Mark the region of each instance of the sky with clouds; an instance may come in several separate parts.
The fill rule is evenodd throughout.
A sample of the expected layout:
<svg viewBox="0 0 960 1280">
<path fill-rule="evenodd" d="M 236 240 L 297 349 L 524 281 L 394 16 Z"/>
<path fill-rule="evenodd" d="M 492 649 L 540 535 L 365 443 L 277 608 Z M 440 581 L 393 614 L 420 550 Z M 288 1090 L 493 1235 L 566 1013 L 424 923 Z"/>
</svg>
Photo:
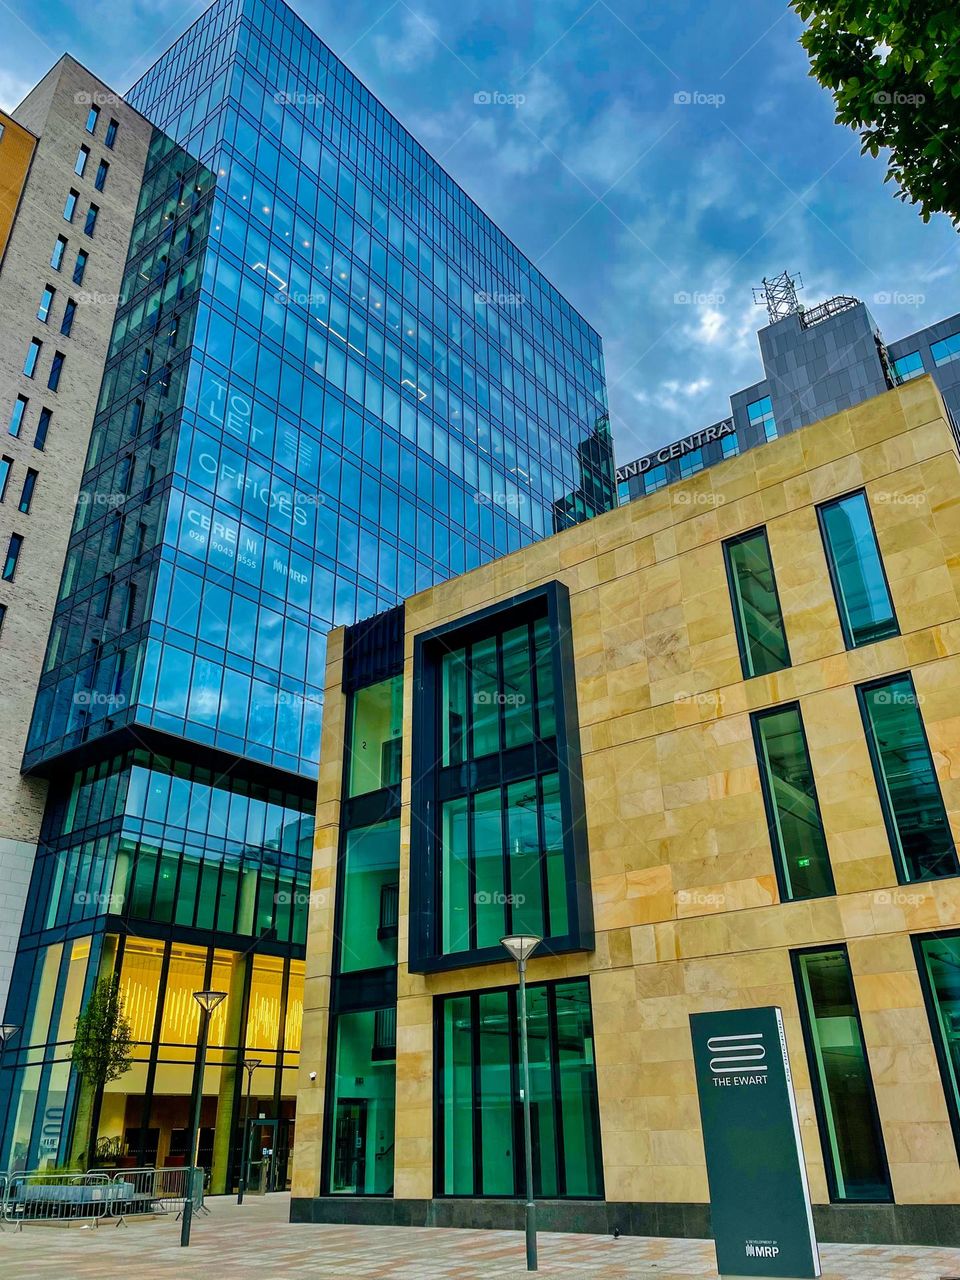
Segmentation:
<svg viewBox="0 0 960 1280">
<path fill-rule="evenodd" d="M 834 124 L 831 98 L 809 76 L 797 17 L 774 0 L 491 0 L 360 0 L 296 0 L 293 7 L 406 125 L 603 336 L 617 460 L 622 462 L 726 415 L 729 394 L 762 375 L 755 333 L 766 317 L 753 303 L 752 286 L 785 268 L 802 273 L 808 305 L 841 292 L 865 299 L 889 341 L 958 311 L 958 237 L 943 216 L 924 226 L 914 209 L 895 200 L 882 161 L 860 156 L 857 135 Z M 168 0 L 2 0 L 6 36 L 0 58 L 0 105 L 10 108 L 64 50 L 123 91 L 206 6 Z"/>
</svg>

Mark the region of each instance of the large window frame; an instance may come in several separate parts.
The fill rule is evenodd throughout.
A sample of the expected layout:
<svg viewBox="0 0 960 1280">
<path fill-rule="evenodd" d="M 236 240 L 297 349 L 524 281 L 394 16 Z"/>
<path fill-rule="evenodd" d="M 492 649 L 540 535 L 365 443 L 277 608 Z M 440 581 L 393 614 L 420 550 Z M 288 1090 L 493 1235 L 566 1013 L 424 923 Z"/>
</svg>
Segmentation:
<svg viewBox="0 0 960 1280">
<path fill-rule="evenodd" d="M 960 930 L 955 929 L 911 936 L 919 978 L 941 1077 L 947 1110 L 957 1151 L 960 1157 L 960 1075 L 948 1052 L 939 1000 L 931 979 L 928 958 L 924 948 L 925 943 L 934 940 L 960 939 Z"/>
<path fill-rule="evenodd" d="M 723 542 L 723 552 L 742 673 L 745 680 L 776 673 L 791 666 L 790 650 L 782 604 L 780 599 L 775 570 L 766 527 L 757 526 Z M 748 633 L 742 607 L 743 596 L 733 559 L 734 548 L 759 538 L 763 541 L 770 573 L 773 598 L 776 604 L 786 662 L 762 671 L 755 669 L 757 665 L 752 640 Z"/>
<path fill-rule="evenodd" d="M 525 1194 L 522 1091 L 520 1073 L 518 987 L 514 985 L 451 992 L 436 996 L 433 1002 L 433 1024 L 434 1196 L 447 1200 L 492 1199 L 522 1199 Z M 540 1198 L 555 1201 L 569 1199 L 599 1201 L 604 1199 L 603 1131 L 600 1120 L 596 1066 L 596 1037 L 589 975 L 533 983 L 527 987 L 528 1002 L 533 993 L 544 992 L 550 1041 L 550 1060 L 555 1104 L 554 1119 L 556 1195 L 534 1192 Z M 597 1189 L 596 1195 L 568 1191 L 565 1158 L 557 995 L 568 985 L 586 983 L 590 1012 L 593 1053 L 592 1101 L 596 1117 Z M 483 1192 L 482 1107 L 475 1105 L 480 1091 L 481 1057 L 480 998 L 506 996 L 508 1026 L 507 1061 L 512 1087 L 509 1101 L 514 1169 L 514 1192 Z M 444 1088 L 445 1055 L 444 1036 L 444 1011 L 446 1003 L 460 999 L 470 1002 L 472 1128 L 472 1191 L 454 1192 L 446 1191 L 446 1158 Z"/>
<path fill-rule="evenodd" d="M 441 801 L 554 773 L 559 775 L 567 933 L 544 939 L 537 954 L 547 955 L 594 949 L 595 940 L 576 697 L 575 672 L 568 589 L 554 581 L 414 637 L 413 791 L 411 808 L 416 817 L 411 832 L 409 967 L 412 972 L 438 972 L 503 961 L 504 953 L 500 945 L 473 946 L 453 953 L 443 953 L 441 873 L 442 863 Z M 554 697 L 555 737 L 508 749 L 449 766 L 442 766 L 442 655 L 544 618 L 551 637 L 550 658 Z"/>
<path fill-rule="evenodd" d="M 863 683 L 856 686 L 857 699 L 878 795 L 898 882 L 903 885 L 938 881 L 960 873 L 960 868 L 955 839 L 953 843 L 953 868 L 940 875 L 910 877 L 897 818 L 890 796 L 886 771 L 877 746 L 874 725 L 867 707 L 866 696 L 869 692 L 904 680 L 909 684 L 920 730 L 936 788 L 945 825 L 952 838 L 952 830 L 944 801 L 940 781 L 912 675 L 909 670 L 892 673 Z"/>
<path fill-rule="evenodd" d="M 864 486 L 818 504 L 816 508 L 817 518 L 845 648 L 849 651 L 901 635 L 895 604 L 888 579 L 869 499 Z M 858 639 L 853 633 L 848 613 L 848 603 L 843 584 L 838 570 L 826 520 L 827 511 L 855 498 L 862 498 L 872 536 L 878 565 L 889 603 L 891 616 L 888 625 L 892 628 L 881 635 Z"/>
</svg>

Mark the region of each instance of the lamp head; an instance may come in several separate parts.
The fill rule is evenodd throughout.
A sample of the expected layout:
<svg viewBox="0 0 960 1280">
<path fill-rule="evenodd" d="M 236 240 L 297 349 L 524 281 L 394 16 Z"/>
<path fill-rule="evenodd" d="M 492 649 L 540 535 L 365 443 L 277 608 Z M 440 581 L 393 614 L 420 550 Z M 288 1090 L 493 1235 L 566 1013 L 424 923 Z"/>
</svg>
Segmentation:
<svg viewBox="0 0 960 1280">
<path fill-rule="evenodd" d="M 4 1023 L 0 1025 L 0 1047 L 2 1047 L 8 1039 L 12 1038 L 21 1028 L 16 1024 L 10 1024 Z"/>
<path fill-rule="evenodd" d="M 525 962 L 533 953 L 543 940 L 539 936 L 519 934 L 506 936 L 500 939 L 501 944 L 512 958 L 518 963 Z"/>
<path fill-rule="evenodd" d="M 210 1013 L 226 998 L 227 993 L 222 991 L 214 991 L 206 990 L 193 993 L 194 998 L 205 1012 Z"/>
<path fill-rule="evenodd" d="M 252 1076 L 253 1071 L 257 1069 L 261 1064 L 262 1060 L 249 1058 L 251 1059 L 244 1059 L 242 1065 Z"/>
</svg>

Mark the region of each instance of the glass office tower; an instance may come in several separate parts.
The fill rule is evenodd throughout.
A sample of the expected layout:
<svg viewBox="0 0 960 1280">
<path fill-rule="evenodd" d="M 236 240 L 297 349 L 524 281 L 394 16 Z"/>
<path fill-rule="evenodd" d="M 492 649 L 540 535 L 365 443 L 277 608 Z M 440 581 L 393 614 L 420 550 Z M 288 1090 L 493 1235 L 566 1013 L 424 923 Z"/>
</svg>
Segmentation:
<svg viewBox="0 0 960 1280">
<path fill-rule="evenodd" d="M 616 504 L 599 337 L 289 7 L 272 0 L 217 0 L 134 87 L 128 100 L 156 126 L 67 561 L 24 765 L 51 778 L 50 799 L 6 1018 L 24 1028 L 6 1059 L 8 1096 L 2 1157 L 26 1168 L 49 1156 L 167 1164 L 183 1162 L 196 1023 L 190 992 L 207 985 L 229 992 L 212 1023 L 199 1150 L 218 1190 L 237 1180 L 243 1056 L 261 1061 L 253 1076 L 254 1147 L 270 1150 L 267 1184 L 283 1186 L 291 1144 L 326 630 L 393 605 L 405 596 Z M 98 977 L 117 974 L 136 1043 L 132 1070 L 88 1098 L 68 1066 L 75 1017 Z"/>
</svg>

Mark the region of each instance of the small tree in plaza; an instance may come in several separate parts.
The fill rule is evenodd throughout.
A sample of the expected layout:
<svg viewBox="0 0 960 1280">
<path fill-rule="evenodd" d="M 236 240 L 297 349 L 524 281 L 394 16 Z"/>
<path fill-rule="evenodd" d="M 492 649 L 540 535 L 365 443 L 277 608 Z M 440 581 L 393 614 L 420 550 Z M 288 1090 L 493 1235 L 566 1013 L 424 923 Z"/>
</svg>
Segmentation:
<svg viewBox="0 0 960 1280">
<path fill-rule="evenodd" d="M 81 1082 L 70 1160 L 72 1164 L 90 1163 L 91 1146 L 99 1116 L 99 1105 L 104 1086 L 126 1073 L 132 1062 L 131 1050 L 132 1042 L 130 1025 L 124 1015 L 118 975 L 112 975 L 99 978 L 84 1009 L 77 1018 L 71 1062 Z"/>
</svg>

